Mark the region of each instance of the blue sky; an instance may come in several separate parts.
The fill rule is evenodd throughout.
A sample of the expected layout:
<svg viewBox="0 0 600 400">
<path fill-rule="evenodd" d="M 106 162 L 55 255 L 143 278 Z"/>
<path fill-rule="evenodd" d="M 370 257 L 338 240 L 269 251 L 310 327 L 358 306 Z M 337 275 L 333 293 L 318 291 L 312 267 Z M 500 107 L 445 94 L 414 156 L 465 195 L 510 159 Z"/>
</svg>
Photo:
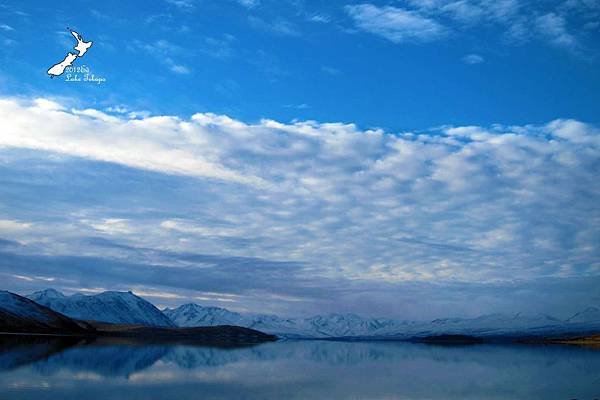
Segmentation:
<svg viewBox="0 0 600 400">
<path fill-rule="evenodd" d="M 245 3 L 236 1 L 111 1 L 83 1 L 63 3 L 4 1 L 0 13 L 2 20 L 2 88 L 7 93 L 82 97 L 85 102 L 100 108 L 120 103 L 135 109 L 186 116 L 202 111 L 223 113 L 248 122 L 268 118 L 284 121 L 294 119 L 356 123 L 364 127 L 382 127 L 390 130 L 421 129 L 447 124 L 459 125 L 520 124 L 543 123 L 556 118 L 570 118 L 597 123 L 600 98 L 598 4 L 593 0 L 573 0 L 536 2 L 471 0 L 467 1 L 392 1 L 372 4 L 330 1 L 261 1 Z M 54 64 L 73 46 L 65 27 L 77 29 L 97 45 L 82 61 L 109 80 L 107 86 L 82 88 L 78 85 L 59 85 L 42 74 L 40 67 Z"/>
<path fill-rule="evenodd" d="M 235 309 L 295 314 L 336 311 L 412 318 L 514 311 L 546 312 L 563 315 L 600 302 L 597 290 L 600 274 L 599 108 L 600 100 L 600 2 L 593 0 L 525 1 L 447 0 L 366 2 L 234 0 L 157 0 L 150 2 L 69 2 L 5 1 L 0 4 L 0 120 L 0 272 L 9 288 L 23 293 L 51 285 L 66 292 L 133 289 L 162 306 L 192 301 Z M 63 58 L 75 44 L 66 27 L 74 29 L 95 44 L 75 65 L 84 65 L 107 81 L 101 84 L 65 82 L 62 76 L 50 80 L 45 71 Z"/>
</svg>

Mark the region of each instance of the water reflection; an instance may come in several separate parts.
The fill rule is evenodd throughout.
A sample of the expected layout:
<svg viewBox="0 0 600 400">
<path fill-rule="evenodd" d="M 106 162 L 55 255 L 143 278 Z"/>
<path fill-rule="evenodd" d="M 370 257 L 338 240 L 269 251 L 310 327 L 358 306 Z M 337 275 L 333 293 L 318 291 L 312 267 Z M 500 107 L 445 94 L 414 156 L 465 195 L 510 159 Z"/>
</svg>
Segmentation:
<svg viewBox="0 0 600 400">
<path fill-rule="evenodd" d="M 134 398 L 155 399 L 234 398 L 262 399 L 297 398 L 323 398 L 486 399 L 594 399 L 600 396 L 600 351 L 566 346 L 512 346 L 482 345 L 458 347 L 447 347 L 402 343 L 361 343 L 316 341 L 278 342 L 246 347 L 220 348 L 202 346 L 153 344 L 118 341 L 83 341 L 70 339 L 40 338 L 27 340 L 16 337 L 5 337 L 0 340 L 0 398 L 23 399 L 68 398 Z"/>
</svg>

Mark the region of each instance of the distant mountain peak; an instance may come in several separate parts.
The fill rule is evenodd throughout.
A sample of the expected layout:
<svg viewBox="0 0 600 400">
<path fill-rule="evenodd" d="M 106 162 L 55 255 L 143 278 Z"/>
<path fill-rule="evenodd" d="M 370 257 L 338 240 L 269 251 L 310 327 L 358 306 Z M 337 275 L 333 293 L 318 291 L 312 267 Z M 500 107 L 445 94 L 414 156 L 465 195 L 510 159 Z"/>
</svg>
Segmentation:
<svg viewBox="0 0 600 400">
<path fill-rule="evenodd" d="M 164 312 L 166 316 L 178 326 L 190 327 L 196 326 L 234 325 L 245 326 L 249 325 L 247 319 L 240 314 L 223 308 L 211 306 L 207 307 L 193 303 L 188 303 L 173 309 L 165 309 Z"/>
<path fill-rule="evenodd" d="M 44 290 L 35 292 L 27 296 L 29 298 L 35 297 L 37 298 L 41 297 L 52 298 L 57 298 L 61 299 L 66 297 L 64 294 L 54 289 L 50 288 Z"/>
</svg>

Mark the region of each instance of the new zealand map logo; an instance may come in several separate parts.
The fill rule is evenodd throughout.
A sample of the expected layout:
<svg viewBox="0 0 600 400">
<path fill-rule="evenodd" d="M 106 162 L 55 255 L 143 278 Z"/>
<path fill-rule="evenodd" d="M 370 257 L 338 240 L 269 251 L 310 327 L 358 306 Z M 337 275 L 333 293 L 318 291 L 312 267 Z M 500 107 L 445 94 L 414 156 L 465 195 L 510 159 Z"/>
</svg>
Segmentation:
<svg viewBox="0 0 600 400">
<path fill-rule="evenodd" d="M 67 28 L 77 42 L 73 49 L 77 52 L 68 52 L 64 59 L 58 63 L 52 66 L 47 70 L 47 74 L 52 78 L 63 75 L 65 71 L 67 72 L 65 81 L 70 82 L 83 82 L 101 83 L 106 81 L 106 78 L 97 77 L 90 73 L 89 68 L 84 65 L 76 68 L 72 64 L 78 59 L 84 56 L 93 45 L 93 41 L 85 41 L 83 37 L 77 32 L 69 28 Z"/>
<path fill-rule="evenodd" d="M 77 45 L 73 48 L 78 52 L 76 53 L 69 52 L 63 60 L 49 68 L 47 72 L 50 77 L 59 76 L 64 73 L 66 68 L 72 66 L 75 60 L 79 58 L 84 56 L 85 54 L 93 44 L 93 41 L 85 42 L 80 34 L 75 31 L 68 28 L 72 36 L 77 40 Z"/>
</svg>

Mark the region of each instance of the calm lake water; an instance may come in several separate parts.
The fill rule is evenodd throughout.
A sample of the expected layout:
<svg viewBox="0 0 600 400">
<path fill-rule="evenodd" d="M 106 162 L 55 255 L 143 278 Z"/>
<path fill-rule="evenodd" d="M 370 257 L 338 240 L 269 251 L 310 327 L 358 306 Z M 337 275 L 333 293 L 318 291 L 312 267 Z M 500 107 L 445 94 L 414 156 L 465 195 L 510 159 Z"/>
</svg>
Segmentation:
<svg viewBox="0 0 600 400">
<path fill-rule="evenodd" d="M 0 340 L 0 399 L 296 399 L 590 399 L 600 399 L 600 351 L 567 346 L 479 345 L 453 347 L 402 343 L 359 343 L 316 341 L 293 341 L 269 343 L 249 347 L 227 348 L 175 345 L 155 345 L 124 343 L 80 343 L 64 340 L 4 338 Z"/>
</svg>

